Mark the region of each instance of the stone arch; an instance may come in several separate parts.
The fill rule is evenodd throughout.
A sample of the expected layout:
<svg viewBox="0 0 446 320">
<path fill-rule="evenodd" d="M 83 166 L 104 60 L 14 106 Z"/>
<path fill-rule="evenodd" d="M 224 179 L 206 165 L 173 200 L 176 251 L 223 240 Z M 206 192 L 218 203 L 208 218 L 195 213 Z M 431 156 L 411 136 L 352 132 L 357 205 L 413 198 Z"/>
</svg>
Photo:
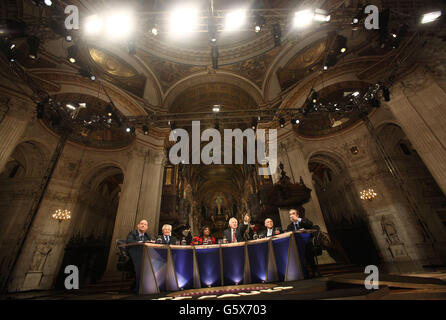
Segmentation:
<svg viewBox="0 0 446 320">
<path fill-rule="evenodd" d="M 338 262 L 348 262 L 363 265 L 378 262 L 378 257 L 376 248 L 369 230 L 368 221 L 364 210 L 357 194 L 346 164 L 342 156 L 335 152 L 318 150 L 309 155 L 308 160 L 308 166 L 313 178 L 315 189 L 331 241 L 331 246 L 328 250 L 331 256 Z M 357 246 L 351 243 L 361 244 Z"/>
<path fill-rule="evenodd" d="M 261 91 L 250 81 L 240 76 L 226 72 L 219 72 L 214 74 L 206 73 L 201 73 L 187 77 L 179 81 L 175 84 L 164 94 L 163 104 L 167 109 L 179 95 L 190 87 L 202 84 L 213 83 L 220 83 L 233 85 L 238 87 L 251 96 L 258 105 L 263 104 L 264 100 Z"/>
<path fill-rule="evenodd" d="M 8 267 L 15 255 L 15 247 L 23 229 L 26 225 L 27 221 L 27 217 L 34 202 L 36 193 L 38 192 L 41 180 L 45 172 L 48 161 L 48 154 L 45 146 L 35 141 L 30 140 L 26 140 L 19 143 L 14 150 L 8 163 L 15 163 L 20 164 L 22 172 L 14 172 L 14 167 L 7 164 L 4 171 L 0 175 L 0 213 L 0 224 L 2 227 L 2 231 L 0 235 L 0 275 L 0 284 L 7 279 L 2 278 L 8 274 Z"/>
</svg>

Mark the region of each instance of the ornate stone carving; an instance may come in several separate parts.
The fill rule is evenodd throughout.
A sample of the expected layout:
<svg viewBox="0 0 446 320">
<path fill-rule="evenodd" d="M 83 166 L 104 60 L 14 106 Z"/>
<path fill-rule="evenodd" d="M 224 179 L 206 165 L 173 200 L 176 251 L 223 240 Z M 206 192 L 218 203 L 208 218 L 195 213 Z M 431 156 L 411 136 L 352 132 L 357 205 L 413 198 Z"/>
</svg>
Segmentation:
<svg viewBox="0 0 446 320">
<path fill-rule="evenodd" d="M 29 268 L 29 271 L 36 272 L 42 272 L 47 258 L 50 253 L 52 249 L 47 242 L 42 242 L 37 245 Z"/>
</svg>

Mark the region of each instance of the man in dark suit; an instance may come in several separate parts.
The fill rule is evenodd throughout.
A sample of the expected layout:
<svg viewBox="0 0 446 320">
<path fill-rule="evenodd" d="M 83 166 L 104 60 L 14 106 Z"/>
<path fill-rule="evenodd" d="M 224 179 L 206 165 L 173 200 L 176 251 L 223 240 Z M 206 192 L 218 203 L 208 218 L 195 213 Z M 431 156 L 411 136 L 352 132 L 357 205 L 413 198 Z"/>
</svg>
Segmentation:
<svg viewBox="0 0 446 320">
<path fill-rule="evenodd" d="M 291 223 L 287 227 L 287 231 L 296 231 L 302 229 L 318 229 L 319 227 L 313 225 L 312 221 L 303 217 L 300 217 L 300 214 L 305 212 L 302 206 L 299 211 L 295 209 L 291 209 L 289 212 L 289 216 Z M 313 243 L 314 234 L 312 234 L 306 245 L 305 250 L 305 255 L 306 261 L 310 266 L 313 274 L 312 277 L 319 277 L 320 275 L 315 260 L 314 246 Z"/>
<path fill-rule="evenodd" d="M 162 228 L 162 234 L 161 238 L 162 240 L 162 244 L 173 244 L 175 245 L 177 240 L 176 237 L 171 235 L 172 227 L 172 226 L 168 224 L 164 224 Z"/>
<path fill-rule="evenodd" d="M 142 246 L 130 246 L 126 248 L 128 255 L 131 259 L 134 268 L 135 274 L 135 280 L 133 284 L 132 283 L 132 288 L 138 292 L 142 257 Z M 127 244 L 136 243 L 143 243 L 152 239 L 149 233 L 147 233 L 148 225 L 148 221 L 144 219 L 139 222 L 136 229 L 130 232 L 127 237 Z"/>
<path fill-rule="evenodd" d="M 244 240 L 244 236 L 243 235 L 245 232 L 249 224 L 250 218 L 248 214 L 247 213 L 244 217 L 244 224 L 240 226 L 238 226 L 238 222 L 236 218 L 232 217 L 229 221 L 229 228 L 225 230 L 224 231 L 224 237 L 227 239 L 228 243 L 241 242 L 245 241 Z"/>
<path fill-rule="evenodd" d="M 151 236 L 148 232 L 147 234 L 148 224 L 147 220 L 141 220 L 137 226 L 137 229 L 133 230 L 128 234 L 127 239 L 127 243 L 130 243 L 143 242 L 151 240 Z"/>
<path fill-rule="evenodd" d="M 280 234 L 281 232 L 280 228 L 278 228 L 274 229 L 274 223 L 272 219 L 271 218 L 267 218 L 264 223 L 265 227 L 265 231 L 264 229 L 260 234 L 260 236 L 261 238 L 270 237 L 274 235 Z"/>
</svg>

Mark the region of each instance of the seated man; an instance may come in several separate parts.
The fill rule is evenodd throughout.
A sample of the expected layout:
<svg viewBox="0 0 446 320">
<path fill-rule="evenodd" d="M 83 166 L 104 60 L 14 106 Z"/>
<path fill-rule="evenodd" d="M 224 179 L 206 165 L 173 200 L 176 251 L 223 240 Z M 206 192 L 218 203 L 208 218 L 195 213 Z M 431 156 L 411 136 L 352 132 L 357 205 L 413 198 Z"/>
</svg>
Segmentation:
<svg viewBox="0 0 446 320">
<path fill-rule="evenodd" d="M 270 237 L 274 235 L 280 234 L 281 232 L 280 228 L 278 228 L 274 229 L 274 223 L 272 219 L 271 218 L 267 218 L 264 223 L 265 227 L 267 228 L 260 233 L 260 237 L 264 238 L 266 237 Z"/>
<path fill-rule="evenodd" d="M 132 288 L 138 292 L 140 273 L 141 264 L 142 258 L 142 246 L 131 246 L 126 248 L 127 252 L 130 257 L 134 267 L 135 273 L 135 280 L 133 284 L 132 283 Z M 127 237 L 127 244 L 136 243 L 142 243 L 151 240 L 151 236 L 148 232 L 147 234 L 148 224 L 147 220 L 142 219 L 139 223 L 136 229 L 130 232 Z"/>
<path fill-rule="evenodd" d="M 318 229 L 319 227 L 313 225 L 312 221 L 303 217 L 300 217 L 300 213 L 304 213 L 304 208 L 300 207 L 300 212 L 298 210 L 294 209 L 289 210 L 289 216 L 291 223 L 287 227 L 287 231 L 293 231 L 303 229 Z M 320 275 L 315 260 L 313 241 L 314 234 L 312 234 L 306 245 L 305 250 L 305 256 L 306 262 L 310 265 L 313 275 L 310 277 L 319 277 Z"/>
<path fill-rule="evenodd" d="M 136 229 L 131 231 L 128 235 L 127 238 L 127 243 L 143 242 L 151 240 L 151 236 L 148 232 L 147 234 L 148 224 L 147 220 L 142 219 L 138 224 Z"/>
<path fill-rule="evenodd" d="M 171 235 L 172 227 L 172 226 L 168 224 L 164 224 L 162 228 L 162 234 L 161 238 L 162 240 L 162 244 L 173 244 L 175 245 L 177 241 L 176 237 Z"/>
<path fill-rule="evenodd" d="M 244 234 L 248 226 L 250 219 L 249 215 L 247 213 L 244 217 L 244 223 L 242 226 L 238 226 L 238 222 L 236 218 L 234 217 L 233 217 L 229 219 L 229 228 L 224 230 L 224 237 L 227 239 L 228 243 L 243 242 L 244 240 Z"/>
</svg>

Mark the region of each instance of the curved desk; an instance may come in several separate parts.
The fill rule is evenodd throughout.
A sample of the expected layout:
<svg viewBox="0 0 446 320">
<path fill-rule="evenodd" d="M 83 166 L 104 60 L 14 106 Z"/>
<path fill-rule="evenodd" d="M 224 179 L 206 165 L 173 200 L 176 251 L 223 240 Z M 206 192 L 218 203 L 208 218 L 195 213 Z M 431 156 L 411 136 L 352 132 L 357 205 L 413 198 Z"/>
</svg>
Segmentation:
<svg viewBox="0 0 446 320">
<path fill-rule="evenodd" d="M 314 230 L 287 232 L 273 237 L 238 243 L 194 246 L 190 245 L 169 245 L 149 243 L 136 243 L 127 245 L 131 257 L 134 262 L 137 279 L 140 294 L 151 294 L 163 291 L 176 291 L 184 289 L 229 285 L 279 281 L 292 281 L 306 278 L 306 272 L 304 266 L 305 246 Z"/>
</svg>

